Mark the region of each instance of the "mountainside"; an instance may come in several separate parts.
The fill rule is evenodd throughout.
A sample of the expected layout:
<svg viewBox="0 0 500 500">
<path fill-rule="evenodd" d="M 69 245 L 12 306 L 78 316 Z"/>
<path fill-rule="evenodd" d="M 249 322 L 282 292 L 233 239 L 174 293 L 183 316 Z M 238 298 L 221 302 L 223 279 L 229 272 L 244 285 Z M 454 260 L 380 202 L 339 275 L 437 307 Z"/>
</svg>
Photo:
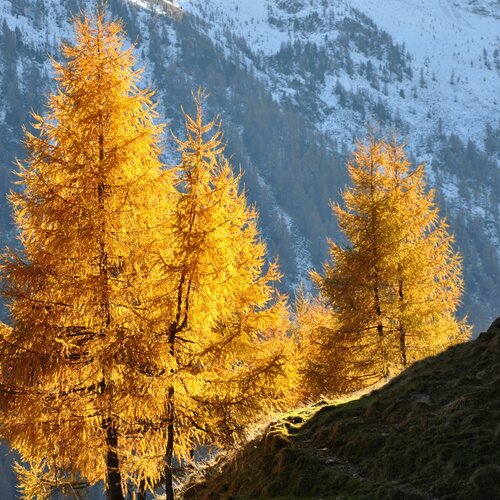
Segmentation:
<svg viewBox="0 0 500 500">
<path fill-rule="evenodd" d="M 209 36 L 227 50 L 237 35 L 241 58 L 265 84 L 281 107 L 306 117 L 310 125 L 330 139 L 332 152 L 340 153 L 338 160 L 342 165 L 345 152 L 352 150 L 355 139 L 367 135 L 367 127 L 385 130 L 396 128 L 406 139 L 416 161 L 427 161 L 429 178 L 438 191 L 443 210 L 450 219 L 465 258 L 467 293 L 465 309 L 478 327 L 484 327 L 494 311 L 480 295 L 498 292 L 497 285 L 484 279 L 484 275 L 498 272 L 497 260 L 500 255 L 500 236 L 498 220 L 498 199 L 494 193 L 499 181 L 500 102 L 498 98 L 500 67 L 500 6 L 492 2 L 429 1 L 405 2 L 394 0 L 381 4 L 363 0 L 345 0 L 333 2 L 309 0 L 239 2 L 235 0 L 182 0 L 179 7 L 203 19 Z M 324 228 L 329 236 L 337 236 L 327 206 L 330 198 L 338 199 L 338 188 L 345 179 L 337 176 L 325 191 L 323 178 L 309 172 L 294 179 L 303 184 L 306 196 L 316 198 L 315 206 L 308 210 L 309 221 L 294 198 L 282 197 L 281 193 L 290 193 L 290 184 L 269 176 L 274 163 L 252 157 L 258 168 L 266 167 L 263 175 L 276 195 L 278 203 L 292 218 L 308 242 L 313 264 L 317 266 L 325 255 L 324 237 L 311 230 L 311 226 Z M 310 169 L 312 160 L 306 157 L 305 169 Z"/>
<path fill-rule="evenodd" d="M 389 0 L 381 5 L 365 0 L 344 0 L 333 2 L 318 0 L 269 1 L 261 0 L 246 3 L 235 0 L 179 0 L 180 8 L 206 19 L 212 39 L 224 42 L 228 32 L 240 34 L 253 53 L 260 56 L 260 62 L 276 96 L 293 98 L 310 86 L 316 87 L 319 112 L 315 123 L 331 134 L 351 140 L 359 134 L 359 117 L 350 113 L 342 119 L 336 113 L 341 107 L 335 89 L 337 80 L 374 100 L 381 99 L 390 112 L 400 115 L 402 120 L 412 124 L 409 134 L 416 136 L 435 132 L 437 121 L 441 118 L 445 130 L 459 133 L 462 138 L 482 139 L 486 122 L 492 118 L 492 112 L 500 113 L 497 89 L 500 64 L 498 25 L 500 13 L 498 2 L 469 2 L 420 0 L 408 2 Z M 304 72 L 293 73 L 293 68 L 302 64 L 291 56 L 300 52 L 294 45 L 315 45 L 307 55 L 310 60 Z"/>
<path fill-rule="evenodd" d="M 157 91 L 158 110 L 177 134 L 182 124 L 181 106 L 192 111 L 191 93 L 201 85 L 209 92 L 209 113 L 222 115 L 228 154 L 236 168 L 242 165 L 248 197 L 258 205 L 262 231 L 268 243 L 270 257 L 278 256 L 284 275 L 283 289 L 292 293 L 311 267 L 319 268 L 327 255 L 327 239 L 340 237 L 329 206 L 347 181 L 345 162 L 353 148 L 355 138 L 366 136 L 368 127 L 378 133 L 396 128 L 406 140 L 415 161 L 427 161 L 429 180 L 456 236 L 464 261 L 466 288 L 463 310 L 479 332 L 491 317 L 498 314 L 500 238 L 500 101 L 500 6 L 496 0 L 390 0 L 380 3 L 364 0 L 107 0 L 109 13 L 123 19 L 131 42 L 136 42 L 138 65 L 146 65 L 145 78 Z M 94 8 L 95 0 L 0 0 L 0 242 L 12 243 L 14 235 L 5 194 L 14 187 L 14 158 L 23 157 L 22 126 L 29 124 L 31 109 L 43 113 L 45 98 L 53 83 L 49 54 L 57 58 L 59 41 L 73 37 L 69 18 L 81 10 Z M 7 466 L 0 467 L 2 499 L 15 495 Z M 175 144 L 167 138 L 165 160 L 170 163 L 176 162 Z"/>
<path fill-rule="evenodd" d="M 438 356 L 421 361 L 382 388 L 357 400 L 341 404 L 321 403 L 307 409 L 293 413 L 272 424 L 242 450 L 205 472 L 205 478 L 187 486 L 186 498 L 305 498 L 394 499 L 444 499 L 491 500 L 500 499 L 500 363 L 500 318 L 475 341 L 454 347 Z"/>
<path fill-rule="evenodd" d="M 147 64 L 146 78 L 156 90 L 160 113 L 170 122 L 173 131 L 179 131 L 181 104 L 190 111 L 192 91 L 202 85 L 210 94 L 209 109 L 223 118 L 228 150 L 235 166 L 245 170 L 245 183 L 250 199 L 257 203 L 271 256 L 278 256 L 285 276 L 284 289 L 291 293 L 313 266 L 318 268 L 327 256 L 327 237 L 338 239 L 338 231 L 328 204 L 337 199 L 346 179 L 345 161 L 353 147 L 355 138 L 366 136 L 368 127 L 377 133 L 396 128 L 406 140 L 416 161 L 428 161 L 428 178 L 437 191 L 443 213 L 447 215 L 464 257 L 466 288 L 463 310 L 479 330 L 495 312 L 499 290 L 500 221 L 499 210 L 500 105 L 497 97 L 500 67 L 498 30 L 500 10 L 498 3 L 485 1 L 384 2 L 382 9 L 365 0 L 340 0 L 333 3 L 322 0 L 183 1 L 109 0 L 108 8 L 112 15 L 123 18 L 131 41 L 136 42 L 139 64 Z M 29 110 L 42 111 L 52 72 L 46 54 L 56 55 L 59 41 L 72 36 L 67 17 L 94 4 L 90 1 L 0 0 L 0 79 L 4 98 L 0 98 L 0 132 L 2 152 L 1 195 L 11 188 L 13 158 L 23 155 L 21 125 L 29 122 Z M 8 240 L 12 239 L 9 210 L 2 201 L 0 213 L 0 233 Z M 174 143 L 167 141 L 167 161 L 176 161 Z"/>
</svg>

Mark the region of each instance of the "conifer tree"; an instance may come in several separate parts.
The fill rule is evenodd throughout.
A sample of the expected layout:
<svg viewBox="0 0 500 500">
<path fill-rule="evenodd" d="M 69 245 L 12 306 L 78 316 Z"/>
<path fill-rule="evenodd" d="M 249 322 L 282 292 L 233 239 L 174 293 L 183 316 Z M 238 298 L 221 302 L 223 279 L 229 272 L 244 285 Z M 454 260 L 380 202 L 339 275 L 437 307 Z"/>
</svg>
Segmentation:
<svg viewBox="0 0 500 500">
<path fill-rule="evenodd" d="M 33 469 L 25 473 L 25 496 L 37 496 L 68 481 L 105 482 L 108 499 L 123 499 L 129 479 L 135 480 L 147 436 L 137 432 L 148 378 L 141 374 L 156 325 L 155 305 L 164 280 L 153 257 L 164 233 L 169 201 L 173 195 L 171 172 L 164 170 L 159 158 L 162 127 L 154 124 L 155 114 L 150 91 L 137 88 L 140 72 L 133 69 L 132 49 L 124 50 L 121 25 L 106 21 L 102 12 L 91 19 L 76 20 L 76 45 L 63 45 L 64 65 L 54 63 L 58 90 L 50 98 L 47 117 L 35 116 L 36 136 L 26 132 L 27 161 L 20 166 L 21 193 L 11 194 L 21 250 L 5 253 L 2 260 L 3 292 L 10 310 L 11 328 L 4 327 L 1 343 L 2 435 Z"/>
<path fill-rule="evenodd" d="M 371 385 L 388 376 L 396 373 L 410 363 L 439 351 L 466 338 L 469 328 L 455 317 L 463 289 L 460 257 L 453 248 L 454 239 L 448 232 L 446 222 L 440 218 L 434 202 L 434 194 L 426 188 L 423 165 L 412 170 L 402 146 L 394 142 L 376 141 L 372 138 L 367 144 L 360 143 L 348 168 L 352 184 L 343 194 L 345 207 L 333 206 L 340 227 L 349 242 L 346 246 L 330 243 L 331 262 L 325 265 L 324 275 L 313 274 L 323 300 L 327 302 L 335 321 L 327 320 L 329 328 L 322 330 L 329 340 L 323 339 L 323 344 L 336 351 L 338 378 L 345 383 L 332 387 L 331 392 L 353 390 Z"/>
<path fill-rule="evenodd" d="M 456 320 L 456 313 L 463 291 L 461 256 L 454 250 L 454 237 L 449 233 L 446 221 L 439 216 L 439 211 L 434 202 L 434 191 L 427 192 L 424 165 L 412 168 L 401 145 L 394 140 L 384 144 L 385 161 L 384 168 L 387 179 L 388 198 L 394 214 L 391 219 L 393 225 L 391 246 L 394 250 L 396 282 L 393 286 L 397 291 L 397 305 L 395 317 L 391 319 L 391 330 L 396 332 L 399 362 L 403 367 L 425 356 L 431 355 L 467 337 L 469 330 L 465 322 Z"/>
<path fill-rule="evenodd" d="M 242 437 L 244 425 L 254 420 L 258 415 L 277 407 L 283 402 L 294 379 L 290 369 L 285 368 L 285 359 L 292 342 L 285 336 L 288 324 L 288 315 L 284 298 L 278 295 L 272 283 L 280 278 L 275 263 L 264 270 L 266 249 L 258 234 L 256 210 L 247 205 L 245 196 L 239 188 L 240 176 L 235 176 L 228 161 L 224 158 L 221 129 L 214 121 L 203 123 L 203 94 L 195 96 L 196 114 L 193 118 L 186 114 L 186 140 L 176 139 L 182 159 L 178 169 L 178 187 L 180 194 L 173 222 L 172 259 L 162 258 L 163 269 L 172 287 L 169 296 L 165 296 L 163 317 L 166 321 L 165 369 L 157 365 L 153 373 L 163 373 L 172 366 L 166 383 L 167 402 L 164 414 L 160 415 L 166 423 L 166 432 L 160 432 L 156 443 L 165 448 L 164 476 L 167 499 L 174 499 L 173 466 L 190 461 L 194 450 L 201 445 L 224 447 Z"/>
<path fill-rule="evenodd" d="M 309 298 L 303 290 L 298 295 L 295 302 L 295 329 L 294 333 L 300 345 L 299 368 L 301 379 L 299 395 L 302 401 L 317 401 L 320 397 L 332 393 L 331 388 L 335 387 L 338 392 L 343 392 L 343 385 L 347 380 L 346 375 L 342 370 L 343 353 L 339 346 L 334 344 L 336 337 L 336 317 L 326 300 L 321 296 Z"/>
</svg>

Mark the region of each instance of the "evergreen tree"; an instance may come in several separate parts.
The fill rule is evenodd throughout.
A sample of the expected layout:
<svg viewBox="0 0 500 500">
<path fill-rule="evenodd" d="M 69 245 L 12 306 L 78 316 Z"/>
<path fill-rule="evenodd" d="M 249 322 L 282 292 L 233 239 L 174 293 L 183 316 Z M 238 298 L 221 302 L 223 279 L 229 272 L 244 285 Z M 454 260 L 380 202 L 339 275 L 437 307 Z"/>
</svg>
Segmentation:
<svg viewBox="0 0 500 500">
<path fill-rule="evenodd" d="M 140 467 L 135 463 L 144 451 L 143 435 L 136 439 L 144 387 L 140 370 L 157 322 L 154 316 L 157 291 L 161 288 L 161 274 L 155 270 L 154 249 L 159 245 L 172 189 L 172 181 L 159 160 L 161 127 L 154 124 L 155 114 L 150 91 L 137 89 L 140 72 L 133 70 L 133 52 L 122 48 L 124 38 L 119 24 L 105 21 L 103 13 L 76 21 L 76 46 L 63 45 L 64 66 L 54 62 L 59 88 L 50 98 L 47 117 L 35 116 L 36 136 L 26 132 L 28 159 L 20 168 L 22 192 L 11 196 L 21 249 L 3 254 L 4 295 L 10 308 L 11 328 L 4 327 L 1 345 L 2 435 L 32 468 L 24 473 L 24 496 L 44 496 L 54 486 L 61 488 L 78 478 L 92 484 L 104 480 L 108 498 L 123 499 L 129 478 L 134 480 Z"/>
<path fill-rule="evenodd" d="M 408 364 L 465 339 L 469 330 L 465 324 L 456 320 L 455 315 L 463 289 L 460 258 L 453 248 L 454 241 L 434 204 L 434 193 L 426 190 L 423 165 L 412 170 L 401 145 L 370 139 L 368 144 L 360 143 L 348 168 L 352 184 L 343 194 L 345 209 L 338 205 L 333 206 L 340 227 L 349 242 L 346 247 L 331 242 L 330 250 L 332 262 L 325 265 L 324 275 L 313 275 L 322 297 L 329 305 L 335 321 L 328 320 L 329 328 L 321 330 L 329 337 L 321 342 L 336 351 L 337 369 L 345 383 L 330 388 L 332 392 L 352 390 L 371 385 L 399 371 Z"/>
</svg>

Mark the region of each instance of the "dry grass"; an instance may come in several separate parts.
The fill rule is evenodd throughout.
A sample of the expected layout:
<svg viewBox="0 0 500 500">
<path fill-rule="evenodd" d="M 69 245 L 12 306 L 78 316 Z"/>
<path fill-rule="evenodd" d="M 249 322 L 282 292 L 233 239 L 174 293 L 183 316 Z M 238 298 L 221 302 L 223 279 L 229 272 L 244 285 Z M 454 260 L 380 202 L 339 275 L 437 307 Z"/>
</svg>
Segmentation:
<svg viewBox="0 0 500 500">
<path fill-rule="evenodd" d="M 262 429 L 241 448 L 203 469 L 185 485 L 184 497 L 197 499 L 252 498 L 426 499 L 500 500 L 500 323 L 473 342 L 454 347 L 438 356 L 421 361 L 383 387 L 369 394 L 352 396 L 349 401 L 325 401 L 281 416 Z"/>
</svg>

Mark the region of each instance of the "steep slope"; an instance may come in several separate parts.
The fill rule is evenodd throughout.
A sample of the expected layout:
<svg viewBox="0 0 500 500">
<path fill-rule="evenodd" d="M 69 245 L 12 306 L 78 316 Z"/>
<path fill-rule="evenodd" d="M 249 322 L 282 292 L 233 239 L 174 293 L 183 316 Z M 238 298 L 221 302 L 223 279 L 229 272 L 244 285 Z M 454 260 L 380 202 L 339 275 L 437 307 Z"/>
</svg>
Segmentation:
<svg viewBox="0 0 500 500">
<path fill-rule="evenodd" d="M 414 106 L 416 114 L 413 121 L 418 121 L 420 126 L 435 126 L 436 118 L 441 119 L 448 130 L 456 132 L 465 139 L 481 139 L 484 132 L 484 124 L 500 114 L 500 100 L 498 96 L 500 60 L 500 48 L 499 27 L 500 5 L 496 2 L 444 0 L 385 1 L 380 7 L 367 0 L 350 0 L 351 4 L 374 20 L 379 27 L 391 33 L 395 40 L 405 45 L 413 57 L 413 63 L 418 72 L 418 105 Z"/>
<path fill-rule="evenodd" d="M 252 69 L 271 92 L 275 101 L 307 118 L 311 125 L 334 141 L 336 150 L 350 152 L 355 139 L 366 135 L 368 126 L 377 131 L 397 128 L 405 137 L 416 160 L 427 162 L 429 177 L 440 196 L 443 210 L 459 237 L 459 246 L 465 257 L 467 292 L 464 309 L 478 327 L 485 327 L 494 310 L 482 296 L 498 294 L 498 285 L 485 277 L 499 273 L 500 243 L 499 201 L 495 194 L 500 182 L 500 102 L 498 95 L 500 76 L 500 8 L 498 3 L 481 0 L 450 0 L 409 2 L 396 0 L 380 3 L 363 0 L 341 0 L 334 2 L 319 0 L 257 0 L 250 2 L 231 0 L 177 0 L 181 8 L 204 20 L 204 30 L 226 51 L 237 38 L 241 60 Z M 317 266 L 325 255 L 325 247 L 307 232 L 308 222 L 280 197 L 284 187 L 272 180 L 271 187 L 310 244 L 313 263 Z M 321 210 L 330 200 L 318 189 L 316 211 L 324 224 L 329 215 Z M 334 232 L 328 235 L 336 238 L 335 227 L 325 226 Z M 317 189 L 323 182 L 316 180 L 312 183 Z"/>
<path fill-rule="evenodd" d="M 342 404 L 322 404 L 291 414 L 272 424 L 242 450 L 205 473 L 205 479 L 188 485 L 185 498 L 269 498 L 274 497 L 371 499 L 376 498 L 494 500 L 500 497 L 500 323 L 500 318 L 474 342 L 457 346 L 438 356 L 421 361 L 382 388 L 357 400 Z"/>
<path fill-rule="evenodd" d="M 324 68 L 325 77 L 316 82 L 312 73 L 309 84 L 317 85 L 318 97 L 325 111 L 317 122 L 323 129 L 346 136 L 346 127 L 357 136 L 358 131 L 352 116 L 338 123 L 335 89 L 337 78 L 344 85 L 371 95 L 372 99 L 380 98 L 392 112 L 399 111 L 403 120 L 412 123 L 412 134 L 421 135 L 434 132 L 439 119 L 448 130 L 457 132 L 465 139 L 482 139 L 486 122 L 492 119 L 492 111 L 500 115 L 500 101 L 498 97 L 498 71 L 500 67 L 500 50 L 499 27 L 500 7 L 497 2 L 478 1 L 426 0 L 409 1 L 392 0 L 379 4 L 365 0 L 341 0 L 334 2 L 319 0 L 255 0 L 251 2 L 240 2 L 236 0 L 176 0 L 180 8 L 206 19 L 213 39 L 223 41 L 226 29 L 242 37 L 254 53 L 272 59 L 290 43 L 314 44 L 330 61 L 335 61 L 337 46 L 347 44 L 352 61 L 347 65 L 339 64 Z M 279 66 L 264 69 L 279 98 L 281 92 L 293 92 L 289 85 L 297 75 L 286 81 L 291 68 Z M 384 65 L 386 57 L 394 59 L 381 72 L 378 64 Z M 373 68 L 360 72 L 370 59 Z M 373 35 L 372 44 L 363 38 L 368 34 Z M 403 72 L 394 72 L 399 63 Z"/>
<path fill-rule="evenodd" d="M 337 228 L 329 207 L 330 200 L 337 200 L 346 181 L 345 162 L 356 137 L 366 136 L 366 125 L 385 130 L 396 127 L 406 136 L 415 159 L 429 161 L 429 178 L 438 192 L 443 211 L 449 218 L 465 260 L 467 290 L 463 309 L 480 329 L 494 312 L 494 297 L 499 294 L 500 220 L 497 193 L 500 186 L 500 134 L 497 121 L 500 116 L 496 94 L 499 73 L 496 7 L 494 3 L 476 2 L 473 11 L 423 0 L 407 23 L 405 2 L 393 2 L 382 10 L 363 0 L 341 0 L 331 3 L 320 0 L 257 0 L 241 2 L 236 0 L 182 1 L 111 0 L 107 3 L 112 14 L 123 18 L 131 40 L 135 40 L 140 64 L 147 64 L 147 79 L 158 91 L 159 111 L 170 121 L 173 131 L 179 131 L 181 105 L 190 109 L 190 92 L 202 84 L 210 93 L 209 108 L 223 116 L 229 153 L 245 171 L 245 183 L 250 198 L 257 203 L 271 256 L 278 256 L 285 275 L 283 288 L 291 293 L 312 266 L 319 267 L 327 255 L 326 237 L 338 238 Z M 72 37 L 67 17 L 94 4 L 89 0 L 52 1 L 28 0 L 0 0 L 0 77 L 4 98 L 0 100 L 0 136 L 3 168 L 0 174 L 0 192 L 5 193 L 12 185 L 11 165 L 15 156 L 22 156 L 21 125 L 28 122 L 30 108 L 41 112 L 52 73 L 45 54 L 56 54 L 59 39 Z M 8 208 L 0 210 L 0 236 L 11 239 Z M 167 160 L 175 162 L 175 147 L 167 143 Z M 451 85 L 449 70 L 456 67 L 455 82 Z M 369 11 L 377 20 L 377 24 L 364 13 Z M 480 7 L 489 15 L 475 14 Z"/>
<path fill-rule="evenodd" d="M 498 72 L 495 3 L 477 2 L 473 10 L 483 6 L 488 16 L 460 9 L 461 23 L 440 31 L 450 20 L 442 1 L 437 7 L 429 0 L 422 0 L 417 26 L 405 21 L 405 2 L 392 2 L 392 10 L 371 10 L 374 4 L 360 0 L 329 2 L 317 0 L 255 0 L 247 3 L 234 0 L 178 0 L 109 0 L 110 13 L 124 19 L 130 39 L 136 42 L 140 64 L 147 64 L 146 78 L 158 91 L 159 112 L 169 120 L 174 131 L 179 131 L 181 105 L 189 109 L 191 91 L 202 85 L 210 92 L 209 107 L 215 113 L 222 113 L 232 163 L 245 169 L 245 183 L 250 198 L 257 203 L 271 256 L 278 256 L 285 275 L 283 288 L 291 293 L 312 266 L 319 267 L 327 255 L 326 237 L 339 237 L 329 206 L 330 200 L 337 200 L 346 180 L 345 161 L 356 137 L 364 137 L 368 123 L 376 130 L 399 129 L 406 136 L 416 161 L 427 160 L 429 176 L 464 254 L 467 289 L 463 309 L 479 329 L 493 313 L 499 291 L 500 221 L 497 192 L 500 186 L 500 141 L 498 104 L 495 94 Z M 45 54 L 56 54 L 60 38 L 72 38 L 67 17 L 94 4 L 89 0 L 52 1 L 28 0 L 0 0 L 0 80 L 4 98 L 0 98 L 0 143 L 3 169 L 0 173 L 0 192 L 5 193 L 11 186 L 13 157 L 22 156 L 21 125 L 28 122 L 30 108 L 41 112 L 52 73 Z M 7 207 L 0 210 L 0 235 L 9 240 L 12 234 Z M 466 49 L 479 60 L 463 75 L 468 60 L 456 55 Z M 462 61 L 453 86 L 446 69 Z M 455 48 L 466 23 L 469 42 Z M 175 162 L 175 147 L 167 143 L 167 160 Z M 445 52 L 426 52 L 434 41 Z M 427 13 L 435 21 L 422 31 Z M 364 13 L 370 11 L 387 32 Z M 464 128 L 456 121 L 463 118 Z"/>
</svg>

